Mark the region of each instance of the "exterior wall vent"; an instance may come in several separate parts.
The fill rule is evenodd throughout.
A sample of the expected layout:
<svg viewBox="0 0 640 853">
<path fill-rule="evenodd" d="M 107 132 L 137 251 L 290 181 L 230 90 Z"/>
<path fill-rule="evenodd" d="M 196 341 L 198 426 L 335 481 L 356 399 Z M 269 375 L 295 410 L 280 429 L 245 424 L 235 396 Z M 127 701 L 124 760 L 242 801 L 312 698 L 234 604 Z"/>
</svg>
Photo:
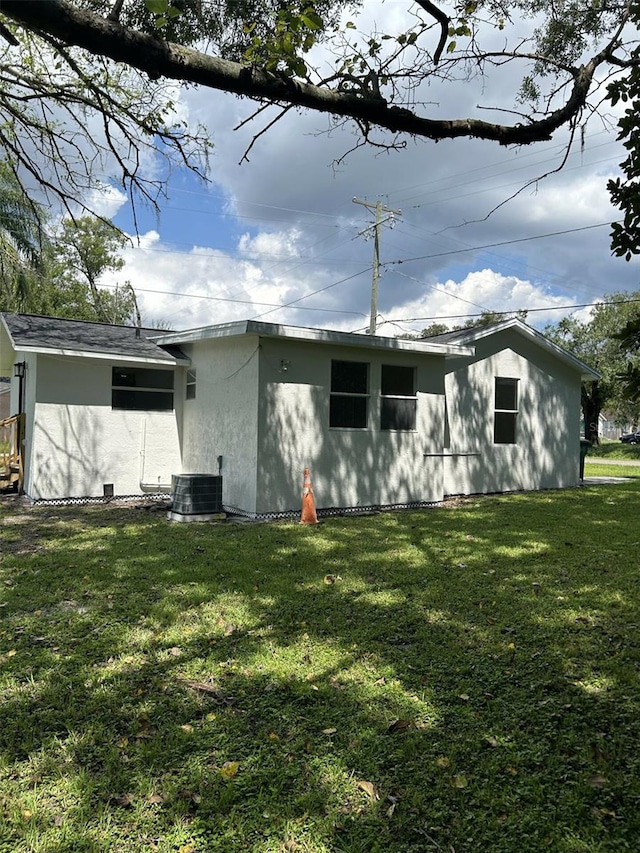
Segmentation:
<svg viewBox="0 0 640 853">
<path fill-rule="evenodd" d="M 172 505 L 168 515 L 169 519 L 175 521 L 209 521 L 215 516 L 223 512 L 222 499 L 222 476 L 207 474 L 181 474 L 172 476 L 171 493 Z"/>
</svg>

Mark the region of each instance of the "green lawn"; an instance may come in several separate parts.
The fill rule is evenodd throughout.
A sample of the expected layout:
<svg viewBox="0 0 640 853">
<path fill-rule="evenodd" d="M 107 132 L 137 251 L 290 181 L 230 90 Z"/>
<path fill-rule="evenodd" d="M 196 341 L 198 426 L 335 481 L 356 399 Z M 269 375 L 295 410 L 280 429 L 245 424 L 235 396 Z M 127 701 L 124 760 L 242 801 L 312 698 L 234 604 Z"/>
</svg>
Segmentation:
<svg viewBox="0 0 640 853">
<path fill-rule="evenodd" d="M 640 462 L 640 445 L 632 445 L 618 441 L 611 441 L 603 440 L 601 444 L 591 447 L 588 451 L 588 456 L 592 456 L 600 458 L 635 461 Z"/>
<path fill-rule="evenodd" d="M 119 507 L 21 509 L 10 499 L 0 500 L 0 802 L 0 850 L 21 853 L 272 851 L 276 853 L 452 853 L 581 853 L 638 851 L 640 835 L 640 585 L 638 581 L 640 481 L 620 485 L 473 499 L 426 511 L 331 519 L 314 528 L 293 523 L 170 525 L 160 512 Z"/>
<path fill-rule="evenodd" d="M 594 463 L 589 463 L 589 456 L 586 457 L 585 464 L 585 477 L 611 477 L 640 478 L 640 464 L 634 466 L 615 464 L 620 460 L 613 459 L 610 464 Z"/>
</svg>

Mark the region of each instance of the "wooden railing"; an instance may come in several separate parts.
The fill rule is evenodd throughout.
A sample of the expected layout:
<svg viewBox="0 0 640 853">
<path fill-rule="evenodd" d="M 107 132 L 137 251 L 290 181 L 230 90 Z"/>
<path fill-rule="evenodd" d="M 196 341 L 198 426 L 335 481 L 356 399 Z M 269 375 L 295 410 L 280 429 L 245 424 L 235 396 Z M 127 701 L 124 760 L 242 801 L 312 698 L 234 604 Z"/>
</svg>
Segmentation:
<svg viewBox="0 0 640 853">
<path fill-rule="evenodd" d="M 16 485 L 20 493 L 22 491 L 24 477 L 22 448 L 25 431 L 25 417 L 24 413 L 0 421 L 0 489 Z"/>
</svg>

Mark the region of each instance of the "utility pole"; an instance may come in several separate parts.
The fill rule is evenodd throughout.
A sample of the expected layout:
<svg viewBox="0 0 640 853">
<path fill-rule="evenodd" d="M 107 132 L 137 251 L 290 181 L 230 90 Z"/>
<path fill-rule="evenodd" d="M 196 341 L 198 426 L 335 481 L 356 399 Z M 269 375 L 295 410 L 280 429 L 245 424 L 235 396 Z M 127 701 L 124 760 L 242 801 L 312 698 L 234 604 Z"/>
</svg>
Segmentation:
<svg viewBox="0 0 640 853">
<path fill-rule="evenodd" d="M 401 215 L 403 211 L 387 208 L 379 199 L 376 204 L 353 197 L 353 202 L 364 206 L 375 213 L 375 222 L 359 233 L 358 237 L 373 230 L 374 242 L 370 320 L 368 334 L 376 335 L 378 293 L 378 289 L 380 274 L 380 231 L 383 224 L 394 221 L 394 215 Z M 383 220 L 382 216 L 383 213 L 388 214 Z"/>
</svg>

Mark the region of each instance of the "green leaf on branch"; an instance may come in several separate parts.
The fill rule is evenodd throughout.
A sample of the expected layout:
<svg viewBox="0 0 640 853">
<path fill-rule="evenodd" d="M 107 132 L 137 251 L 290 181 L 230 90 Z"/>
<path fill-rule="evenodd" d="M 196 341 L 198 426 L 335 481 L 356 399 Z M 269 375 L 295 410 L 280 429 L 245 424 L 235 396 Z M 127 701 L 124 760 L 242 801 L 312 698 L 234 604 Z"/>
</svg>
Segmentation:
<svg viewBox="0 0 640 853">
<path fill-rule="evenodd" d="M 148 10 L 154 14 L 158 15 L 162 15 L 167 12 L 169 5 L 168 0 L 145 0 L 145 5 Z"/>
</svg>

